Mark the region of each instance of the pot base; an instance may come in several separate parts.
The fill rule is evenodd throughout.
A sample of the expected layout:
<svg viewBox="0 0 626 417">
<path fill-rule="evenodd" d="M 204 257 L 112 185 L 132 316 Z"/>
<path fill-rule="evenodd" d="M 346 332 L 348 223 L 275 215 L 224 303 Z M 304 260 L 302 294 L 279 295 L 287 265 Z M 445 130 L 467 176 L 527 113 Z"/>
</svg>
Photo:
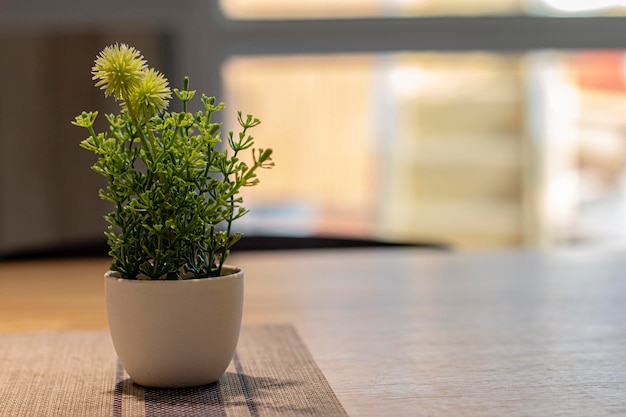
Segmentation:
<svg viewBox="0 0 626 417">
<path fill-rule="evenodd" d="M 226 275 L 214 278 L 194 279 L 174 281 L 162 280 L 130 280 L 116 277 L 109 273 L 105 274 L 105 293 L 108 319 L 113 344 L 123 366 L 134 382 L 147 387 L 168 388 L 192 387 L 214 383 L 222 376 L 232 359 L 238 340 L 242 319 L 244 279 L 243 270 L 225 265 Z"/>
</svg>

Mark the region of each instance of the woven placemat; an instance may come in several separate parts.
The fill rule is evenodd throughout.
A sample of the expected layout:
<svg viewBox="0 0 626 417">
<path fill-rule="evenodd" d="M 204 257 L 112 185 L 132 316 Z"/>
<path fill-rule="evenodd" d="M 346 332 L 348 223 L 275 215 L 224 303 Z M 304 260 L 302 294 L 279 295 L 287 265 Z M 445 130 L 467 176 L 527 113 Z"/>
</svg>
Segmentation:
<svg viewBox="0 0 626 417">
<path fill-rule="evenodd" d="M 253 416 L 347 416 L 320 370 L 292 326 L 287 325 L 273 326 L 243 326 L 236 353 L 226 373 L 217 383 L 197 388 L 172 390 L 144 388 L 133 383 L 120 365 L 112 346 L 108 332 L 50 332 L 0 335 L 0 416 Z"/>
</svg>

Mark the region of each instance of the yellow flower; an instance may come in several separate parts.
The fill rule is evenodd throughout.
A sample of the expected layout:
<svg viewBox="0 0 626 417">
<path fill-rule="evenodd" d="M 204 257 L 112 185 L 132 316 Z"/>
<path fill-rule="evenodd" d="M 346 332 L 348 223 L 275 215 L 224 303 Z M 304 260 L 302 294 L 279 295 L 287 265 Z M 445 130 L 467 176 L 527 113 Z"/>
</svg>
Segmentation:
<svg viewBox="0 0 626 417">
<path fill-rule="evenodd" d="M 105 91 L 105 97 L 113 94 L 116 99 L 126 99 L 131 91 L 138 86 L 144 75 L 144 71 L 146 68 L 146 62 L 140 52 L 134 48 L 124 44 L 116 44 L 106 47 L 96 58 L 94 67 L 92 68 L 93 80 L 97 80 L 96 87 L 99 87 Z"/>
<path fill-rule="evenodd" d="M 151 68 L 144 71 L 141 79 L 139 83 L 131 92 L 126 104 L 136 115 L 147 119 L 159 113 L 167 108 L 171 95 L 171 91 L 168 85 L 168 81 L 161 73 Z"/>
</svg>

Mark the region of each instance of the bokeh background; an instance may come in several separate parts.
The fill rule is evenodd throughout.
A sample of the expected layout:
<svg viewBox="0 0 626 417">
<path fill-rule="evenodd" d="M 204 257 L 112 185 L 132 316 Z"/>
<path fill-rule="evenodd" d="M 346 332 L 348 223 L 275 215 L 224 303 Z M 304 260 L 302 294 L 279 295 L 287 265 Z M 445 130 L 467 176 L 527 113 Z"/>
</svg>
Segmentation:
<svg viewBox="0 0 626 417">
<path fill-rule="evenodd" d="M 435 242 L 463 250 L 511 247 L 555 247 L 577 245 L 624 245 L 626 237 L 626 2 L 615 0 L 299 0 L 148 1 L 0 0 L 0 258 L 62 247 L 78 249 L 103 244 L 104 215 L 110 208 L 96 196 L 104 181 L 89 169 L 94 157 L 77 146 L 85 132 L 69 123 L 82 110 L 116 111 L 117 104 L 94 89 L 90 71 L 95 55 L 109 43 L 124 42 L 139 48 L 152 65 L 166 74 L 175 88 L 186 74 L 191 77 L 191 88 L 217 97 L 229 106 L 222 119 L 231 130 L 236 110 L 254 114 L 263 121 L 254 134 L 259 146 L 275 148 L 275 170 L 261 173 L 262 186 L 246 190 L 245 198 L 251 213 L 237 226 L 248 235 L 264 235 L 349 237 L 396 242 Z"/>
</svg>

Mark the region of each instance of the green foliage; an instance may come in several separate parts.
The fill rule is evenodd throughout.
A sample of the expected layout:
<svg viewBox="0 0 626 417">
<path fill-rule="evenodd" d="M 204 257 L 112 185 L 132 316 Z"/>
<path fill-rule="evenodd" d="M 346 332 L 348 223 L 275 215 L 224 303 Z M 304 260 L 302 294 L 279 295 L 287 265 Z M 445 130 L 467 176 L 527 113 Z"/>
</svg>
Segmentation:
<svg viewBox="0 0 626 417">
<path fill-rule="evenodd" d="M 91 135 L 80 143 L 82 147 L 96 154 L 98 158 L 92 169 L 108 179 L 108 187 L 100 192 L 101 198 L 112 203 L 115 209 L 105 217 L 109 224 L 106 234 L 113 259 L 111 269 L 120 272 L 127 278 L 134 279 L 141 275 L 154 279 L 179 279 L 191 275 L 200 278 L 218 276 L 231 248 L 241 237 L 239 233 L 231 234 L 232 223 L 247 213 L 240 195 L 241 188 L 258 184 L 257 169 L 272 167 L 272 149 L 254 149 L 254 139 L 248 131 L 260 123 L 258 119 L 238 113 L 239 133 L 227 132 L 227 140 L 222 140 L 222 125 L 211 120 L 214 114 L 224 109 L 224 103 L 216 103 L 215 98 L 202 95 L 201 101 L 205 110 L 192 114 L 186 111 L 188 101 L 193 98 L 195 91 L 189 91 L 187 77 L 182 91 L 174 89 L 175 97 L 183 102 L 183 112 L 161 112 L 162 103 L 143 100 L 141 110 L 133 111 L 134 90 L 120 92 L 123 103 L 119 114 L 105 115 L 109 125 L 108 132 L 96 133 L 93 127 L 97 112 L 84 112 L 72 123 L 88 130 Z M 242 157 L 246 153 L 251 155 L 251 163 L 246 163 Z M 99 81 L 103 89 L 108 88 L 106 82 Z M 158 85 L 163 94 L 163 82 Z"/>
</svg>

